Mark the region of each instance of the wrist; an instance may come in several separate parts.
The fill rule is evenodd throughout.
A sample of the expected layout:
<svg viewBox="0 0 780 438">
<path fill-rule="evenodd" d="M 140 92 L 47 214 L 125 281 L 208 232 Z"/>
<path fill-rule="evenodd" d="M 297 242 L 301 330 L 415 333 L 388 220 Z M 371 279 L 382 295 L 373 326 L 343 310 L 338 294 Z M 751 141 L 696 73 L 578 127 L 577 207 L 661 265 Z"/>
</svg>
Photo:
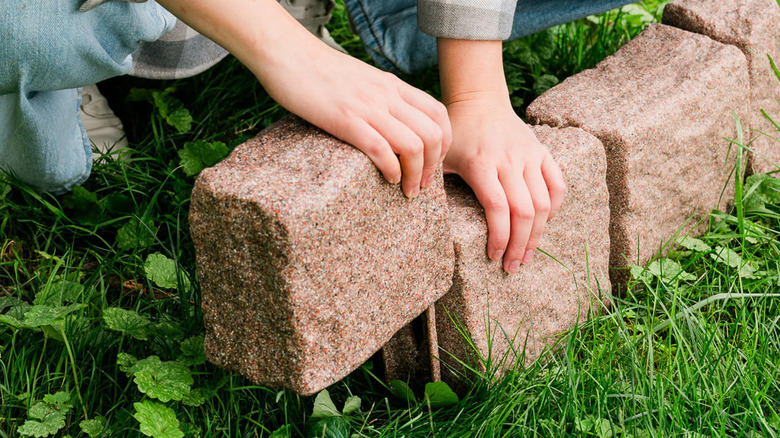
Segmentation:
<svg viewBox="0 0 780 438">
<path fill-rule="evenodd" d="M 443 103 L 448 106 L 464 102 L 485 102 L 502 103 L 510 101 L 503 68 L 502 41 L 464 40 L 442 39 L 437 40 L 440 63 L 440 71 Z"/>
</svg>

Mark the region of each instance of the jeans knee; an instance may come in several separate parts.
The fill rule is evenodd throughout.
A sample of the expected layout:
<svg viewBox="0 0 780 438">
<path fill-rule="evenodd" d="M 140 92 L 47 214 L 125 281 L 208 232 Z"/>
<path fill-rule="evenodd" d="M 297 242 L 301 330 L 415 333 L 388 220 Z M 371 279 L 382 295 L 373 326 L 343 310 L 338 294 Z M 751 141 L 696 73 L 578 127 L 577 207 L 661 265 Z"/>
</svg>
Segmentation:
<svg viewBox="0 0 780 438">
<path fill-rule="evenodd" d="M 140 42 L 157 39 L 171 27 L 173 19 L 153 1 L 143 4 L 127 3 L 108 3 L 86 13 L 77 11 L 81 0 L 37 0 L 20 7 L 20 2 L 10 1 L 0 2 L 0 69 L 0 94 L 35 91 L 50 91 L 81 87 L 115 76 L 127 73 L 132 66 L 131 53 L 138 49 Z"/>
</svg>

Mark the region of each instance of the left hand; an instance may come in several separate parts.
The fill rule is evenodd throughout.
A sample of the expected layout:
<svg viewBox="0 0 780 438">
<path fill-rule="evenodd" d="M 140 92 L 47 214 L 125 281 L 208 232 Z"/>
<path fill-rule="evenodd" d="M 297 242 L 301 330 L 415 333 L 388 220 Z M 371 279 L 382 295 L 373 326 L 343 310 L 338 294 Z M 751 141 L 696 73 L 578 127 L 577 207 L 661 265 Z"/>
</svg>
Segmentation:
<svg viewBox="0 0 780 438">
<path fill-rule="evenodd" d="M 504 269 L 511 274 L 517 272 L 521 264 L 526 264 L 531 261 L 547 222 L 555 216 L 563 201 L 566 190 L 562 174 L 547 148 L 539 142 L 533 132 L 515 113 L 507 93 L 470 93 L 450 99 L 447 105 L 453 132 L 453 141 L 444 161 L 444 172 L 458 174 L 470 185 L 485 210 L 488 227 L 488 256 L 493 260 L 503 260 Z"/>
</svg>

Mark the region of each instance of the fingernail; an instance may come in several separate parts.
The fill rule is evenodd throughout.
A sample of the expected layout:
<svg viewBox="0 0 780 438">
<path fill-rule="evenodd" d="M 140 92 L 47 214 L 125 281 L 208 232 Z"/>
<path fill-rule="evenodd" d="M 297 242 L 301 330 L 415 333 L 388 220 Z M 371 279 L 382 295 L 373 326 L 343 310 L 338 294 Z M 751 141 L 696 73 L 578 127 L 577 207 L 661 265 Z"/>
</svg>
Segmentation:
<svg viewBox="0 0 780 438">
<path fill-rule="evenodd" d="M 418 196 L 420 192 L 420 188 L 418 187 L 416 187 L 409 193 L 408 198 L 412 199 L 417 197 Z"/>
<path fill-rule="evenodd" d="M 533 259 L 535 252 L 535 250 L 528 250 L 524 253 L 523 264 L 529 264 Z"/>
<path fill-rule="evenodd" d="M 492 251 L 490 257 L 493 261 L 500 261 L 503 255 L 503 250 L 498 249 Z"/>
<path fill-rule="evenodd" d="M 433 185 L 435 176 L 433 174 L 427 178 L 423 185 L 424 188 L 427 188 Z"/>
<path fill-rule="evenodd" d="M 401 175 L 399 174 L 392 178 L 390 182 L 393 184 L 399 184 L 401 181 Z"/>
<path fill-rule="evenodd" d="M 519 269 L 520 265 L 520 261 L 514 261 L 512 262 L 511 262 L 508 268 L 508 272 L 511 273 L 517 273 Z"/>
</svg>

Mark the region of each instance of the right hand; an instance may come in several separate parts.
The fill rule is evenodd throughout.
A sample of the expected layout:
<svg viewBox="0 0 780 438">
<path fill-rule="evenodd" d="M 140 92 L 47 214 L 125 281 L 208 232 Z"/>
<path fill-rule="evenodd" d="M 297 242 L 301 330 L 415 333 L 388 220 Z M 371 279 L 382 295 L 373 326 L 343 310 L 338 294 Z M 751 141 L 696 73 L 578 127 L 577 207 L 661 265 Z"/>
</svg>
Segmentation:
<svg viewBox="0 0 780 438">
<path fill-rule="evenodd" d="M 435 172 L 442 162 L 451 142 L 452 132 L 447 111 L 444 105 L 426 93 L 407 84 L 394 75 L 377 69 L 348 55 L 343 54 L 314 39 L 306 39 L 272 66 L 255 73 L 271 97 L 288 110 L 365 153 L 374 163 L 388 182 L 401 183 L 403 192 L 410 198 L 416 197 L 420 191 L 433 183 Z"/>
</svg>

